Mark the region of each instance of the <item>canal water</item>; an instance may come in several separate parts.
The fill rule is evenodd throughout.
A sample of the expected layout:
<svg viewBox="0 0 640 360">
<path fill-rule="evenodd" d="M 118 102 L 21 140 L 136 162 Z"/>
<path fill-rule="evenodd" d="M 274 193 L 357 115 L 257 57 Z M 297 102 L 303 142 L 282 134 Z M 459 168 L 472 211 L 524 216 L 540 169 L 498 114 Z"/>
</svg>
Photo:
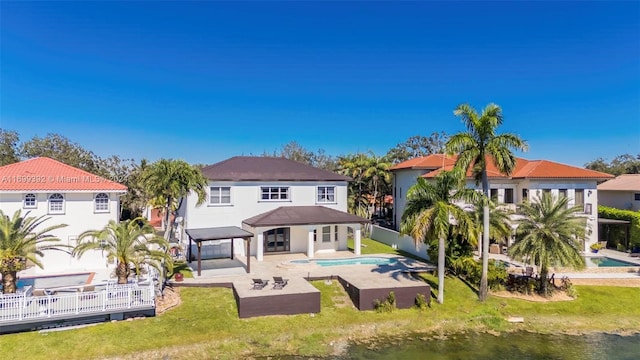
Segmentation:
<svg viewBox="0 0 640 360">
<path fill-rule="evenodd" d="M 496 336 L 489 334 L 465 334 L 449 336 L 445 339 L 437 339 L 411 338 L 398 341 L 387 339 L 377 343 L 386 345 L 373 347 L 360 345 L 351 346 L 346 356 L 335 359 L 354 360 L 358 359 L 376 360 L 399 359 L 408 360 L 415 359 L 438 360 L 462 360 L 466 359 L 481 360 L 507 359 L 514 360 L 640 360 L 640 335 L 628 336 L 622 336 L 606 334 L 595 334 L 578 336 L 558 335 L 544 335 L 520 332 Z"/>
</svg>

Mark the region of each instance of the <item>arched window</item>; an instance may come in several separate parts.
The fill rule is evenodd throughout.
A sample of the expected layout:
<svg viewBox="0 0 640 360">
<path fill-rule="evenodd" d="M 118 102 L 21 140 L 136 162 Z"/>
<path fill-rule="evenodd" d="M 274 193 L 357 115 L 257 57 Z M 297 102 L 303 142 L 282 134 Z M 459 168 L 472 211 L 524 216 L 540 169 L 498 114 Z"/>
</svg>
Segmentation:
<svg viewBox="0 0 640 360">
<path fill-rule="evenodd" d="M 25 195 L 24 200 L 24 208 L 36 208 L 37 203 L 36 196 L 36 195 L 32 193 L 29 193 Z"/>
<path fill-rule="evenodd" d="M 50 214 L 60 214 L 64 213 L 64 199 L 63 195 L 58 193 L 54 193 L 49 196 L 49 198 L 48 209 Z"/>
<path fill-rule="evenodd" d="M 105 193 L 98 193 L 95 197 L 95 207 L 94 205 L 95 212 L 108 212 L 109 210 L 109 196 Z"/>
</svg>

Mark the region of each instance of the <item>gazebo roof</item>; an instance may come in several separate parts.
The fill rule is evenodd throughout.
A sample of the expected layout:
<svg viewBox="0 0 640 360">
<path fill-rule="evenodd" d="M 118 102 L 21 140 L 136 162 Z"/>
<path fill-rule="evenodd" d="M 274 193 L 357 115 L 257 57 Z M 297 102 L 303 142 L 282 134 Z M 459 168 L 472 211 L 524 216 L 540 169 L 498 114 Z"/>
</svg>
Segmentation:
<svg viewBox="0 0 640 360">
<path fill-rule="evenodd" d="M 249 238 L 254 236 L 254 234 L 238 227 L 234 226 L 226 226 L 224 227 L 201 228 L 195 229 L 186 229 L 186 233 L 192 240 L 197 242 L 213 240 L 229 239 L 240 238 Z"/>
</svg>

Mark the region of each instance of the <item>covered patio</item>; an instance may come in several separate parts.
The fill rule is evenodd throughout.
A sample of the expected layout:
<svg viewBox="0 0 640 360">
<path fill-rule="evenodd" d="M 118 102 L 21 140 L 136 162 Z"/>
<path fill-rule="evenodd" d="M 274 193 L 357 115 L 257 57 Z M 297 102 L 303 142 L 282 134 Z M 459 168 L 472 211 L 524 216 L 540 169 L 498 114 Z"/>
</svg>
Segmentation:
<svg viewBox="0 0 640 360">
<path fill-rule="evenodd" d="M 208 241 L 230 240 L 231 248 L 230 255 L 230 259 L 234 260 L 234 239 L 241 239 L 245 240 L 248 255 L 250 252 L 250 247 L 251 239 L 255 234 L 235 226 L 226 226 L 224 227 L 218 227 L 195 229 L 186 229 L 185 232 L 189 238 L 188 257 L 189 263 L 191 263 L 192 257 L 191 251 L 192 247 L 192 242 L 196 242 L 197 248 L 197 272 L 198 276 L 202 276 L 202 243 Z M 247 256 L 246 267 L 246 272 L 250 274 L 250 256 Z"/>
<path fill-rule="evenodd" d="M 622 251 L 630 250 L 630 231 L 631 225 L 630 221 L 604 218 L 598 218 L 598 226 L 599 242 L 606 242 L 605 248 L 610 248 L 616 250 L 624 250 Z M 620 245 L 624 248 L 619 248 L 618 245 Z"/>
<path fill-rule="evenodd" d="M 361 245 L 361 232 L 362 224 L 370 220 L 342 211 L 322 206 L 284 206 L 243 220 L 243 228 L 255 234 L 256 238 L 254 252 L 250 252 L 248 247 L 247 255 L 253 253 L 258 261 L 263 261 L 265 253 L 286 253 L 301 252 L 306 253 L 308 258 L 313 258 L 316 253 L 333 252 L 347 249 L 348 228 L 353 229 L 354 247 L 354 255 L 360 255 Z"/>
</svg>

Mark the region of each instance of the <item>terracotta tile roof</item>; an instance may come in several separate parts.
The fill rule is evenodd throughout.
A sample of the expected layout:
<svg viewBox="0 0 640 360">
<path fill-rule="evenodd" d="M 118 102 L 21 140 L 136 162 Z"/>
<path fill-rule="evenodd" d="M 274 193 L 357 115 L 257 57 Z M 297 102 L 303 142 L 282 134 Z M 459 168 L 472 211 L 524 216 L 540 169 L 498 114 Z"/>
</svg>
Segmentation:
<svg viewBox="0 0 640 360">
<path fill-rule="evenodd" d="M 400 163 L 390 168 L 390 170 L 411 169 L 437 169 L 445 165 L 454 165 L 457 156 L 450 156 L 442 154 L 432 154 L 427 156 L 415 158 Z"/>
<path fill-rule="evenodd" d="M 338 224 L 361 223 L 366 223 L 371 222 L 364 218 L 345 212 L 321 206 L 284 206 L 243 220 L 243 223 L 253 227 L 262 226 L 282 226 L 305 225 L 325 225 Z"/>
<path fill-rule="evenodd" d="M 516 166 L 510 177 L 499 172 L 492 161 L 487 161 L 487 173 L 489 178 L 538 179 L 584 179 L 605 180 L 613 178 L 613 175 L 605 173 L 582 168 L 545 160 L 529 160 L 521 158 L 516 158 Z M 450 170 L 454 167 L 452 163 L 423 175 L 421 177 L 430 178 L 434 177 L 443 170 Z M 471 171 L 467 171 L 467 177 L 471 177 Z"/>
<path fill-rule="evenodd" d="M 210 180 L 219 181 L 351 181 L 349 177 L 341 175 L 325 170 L 284 158 L 268 157 L 259 157 L 237 156 L 212 165 L 207 166 L 202 168 L 202 174 Z"/>
<path fill-rule="evenodd" d="M 125 192 L 128 188 L 123 185 L 74 167 L 65 164 L 47 157 L 39 157 L 0 167 L 0 191 L 8 192 L 15 191 L 103 191 Z"/>
<path fill-rule="evenodd" d="M 613 191 L 640 191 L 640 174 L 624 174 L 598 185 L 597 190 Z"/>
</svg>

